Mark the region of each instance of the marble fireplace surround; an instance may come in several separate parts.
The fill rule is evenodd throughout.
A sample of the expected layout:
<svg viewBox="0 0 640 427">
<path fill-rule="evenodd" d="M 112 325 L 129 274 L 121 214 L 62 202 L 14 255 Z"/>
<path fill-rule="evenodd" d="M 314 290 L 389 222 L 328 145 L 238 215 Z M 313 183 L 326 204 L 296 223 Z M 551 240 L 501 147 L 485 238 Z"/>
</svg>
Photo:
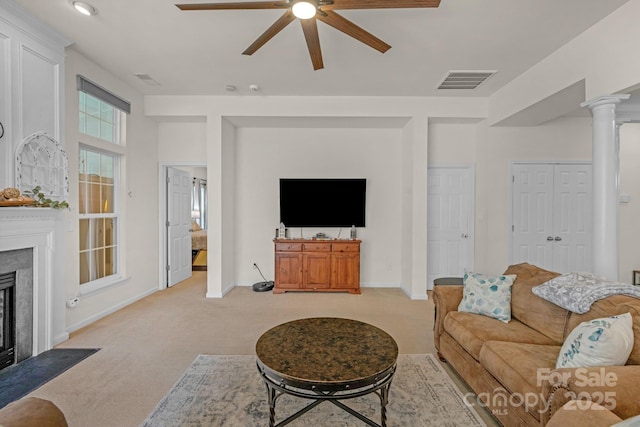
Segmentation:
<svg viewBox="0 0 640 427">
<path fill-rule="evenodd" d="M 9 251 L 0 251 L 0 274 L 11 273 L 16 272 L 15 283 L 15 326 L 16 332 L 14 346 L 15 362 L 17 363 L 30 357 L 33 353 L 33 261 L 33 247 Z"/>
<path fill-rule="evenodd" d="M 32 281 L 32 305 L 33 319 L 31 323 L 32 329 L 32 345 L 27 345 L 27 350 L 22 349 L 23 355 L 18 357 L 18 361 L 33 355 L 39 354 L 68 339 L 65 329 L 64 285 L 61 289 L 56 289 L 56 283 L 61 286 L 64 268 L 59 255 L 64 251 L 55 248 L 62 243 L 58 235 L 61 221 L 60 213 L 48 208 L 18 207 L 0 207 L 0 254 L 7 252 L 4 256 L 6 262 L 0 262 L 0 269 L 7 269 L 9 262 L 17 266 L 17 281 L 22 286 L 30 286 L 25 281 Z M 28 351 L 32 353 L 25 356 L 23 351 Z M 22 258 L 16 262 L 16 257 Z M 53 267 L 59 265 L 59 270 Z"/>
</svg>

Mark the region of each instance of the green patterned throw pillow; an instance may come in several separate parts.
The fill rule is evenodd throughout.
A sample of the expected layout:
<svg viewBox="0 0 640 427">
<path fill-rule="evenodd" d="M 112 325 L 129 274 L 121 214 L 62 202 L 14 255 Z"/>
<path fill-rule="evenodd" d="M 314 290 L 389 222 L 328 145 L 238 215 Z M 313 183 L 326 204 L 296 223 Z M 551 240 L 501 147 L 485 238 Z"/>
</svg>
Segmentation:
<svg viewBox="0 0 640 427">
<path fill-rule="evenodd" d="M 465 273 L 463 283 L 463 298 L 458 307 L 458 311 L 479 314 L 494 318 L 506 323 L 511 320 L 511 288 L 517 276 L 515 275 L 485 276 L 481 274 Z"/>
</svg>

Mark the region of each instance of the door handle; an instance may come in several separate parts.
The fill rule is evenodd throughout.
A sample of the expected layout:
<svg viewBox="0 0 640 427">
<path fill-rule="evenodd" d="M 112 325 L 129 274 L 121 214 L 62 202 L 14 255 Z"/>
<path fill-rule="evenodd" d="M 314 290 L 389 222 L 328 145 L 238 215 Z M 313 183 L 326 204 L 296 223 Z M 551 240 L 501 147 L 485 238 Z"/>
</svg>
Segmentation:
<svg viewBox="0 0 640 427">
<path fill-rule="evenodd" d="M 555 239 L 551 236 L 547 236 L 546 240 L 548 241 L 552 241 Z"/>
<path fill-rule="evenodd" d="M 461 238 L 466 239 L 468 238 L 468 234 L 467 233 L 463 233 L 461 236 Z"/>
<path fill-rule="evenodd" d="M 556 241 L 560 241 L 563 239 L 559 236 L 556 236 L 554 240 Z"/>
</svg>

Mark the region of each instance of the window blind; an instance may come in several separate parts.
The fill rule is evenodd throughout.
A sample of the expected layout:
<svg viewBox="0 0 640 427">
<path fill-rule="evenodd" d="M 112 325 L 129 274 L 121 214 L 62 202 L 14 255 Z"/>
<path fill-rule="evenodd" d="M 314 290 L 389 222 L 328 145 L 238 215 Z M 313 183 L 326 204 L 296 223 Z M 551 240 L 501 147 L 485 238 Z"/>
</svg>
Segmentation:
<svg viewBox="0 0 640 427">
<path fill-rule="evenodd" d="M 107 90 L 92 82 L 83 76 L 81 75 L 77 75 L 77 89 L 93 96 L 128 114 L 131 112 L 131 104 L 127 101 Z"/>
</svg>

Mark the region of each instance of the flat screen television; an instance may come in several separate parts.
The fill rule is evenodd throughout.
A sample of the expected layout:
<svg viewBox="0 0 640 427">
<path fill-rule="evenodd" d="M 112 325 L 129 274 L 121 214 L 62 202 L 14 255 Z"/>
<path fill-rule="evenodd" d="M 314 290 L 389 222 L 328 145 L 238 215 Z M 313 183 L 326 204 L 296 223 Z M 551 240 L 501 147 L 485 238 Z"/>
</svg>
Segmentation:
<svg viewBox="0 0 640 427">
<path fill-rule="evenodd" d="M 280 222 L 287 227 L 350 227 L 354 225 L 358 227 L 365 227 L 366 179 L 303 179 L 281 178 L 280 183 Z"/>
</svg>

